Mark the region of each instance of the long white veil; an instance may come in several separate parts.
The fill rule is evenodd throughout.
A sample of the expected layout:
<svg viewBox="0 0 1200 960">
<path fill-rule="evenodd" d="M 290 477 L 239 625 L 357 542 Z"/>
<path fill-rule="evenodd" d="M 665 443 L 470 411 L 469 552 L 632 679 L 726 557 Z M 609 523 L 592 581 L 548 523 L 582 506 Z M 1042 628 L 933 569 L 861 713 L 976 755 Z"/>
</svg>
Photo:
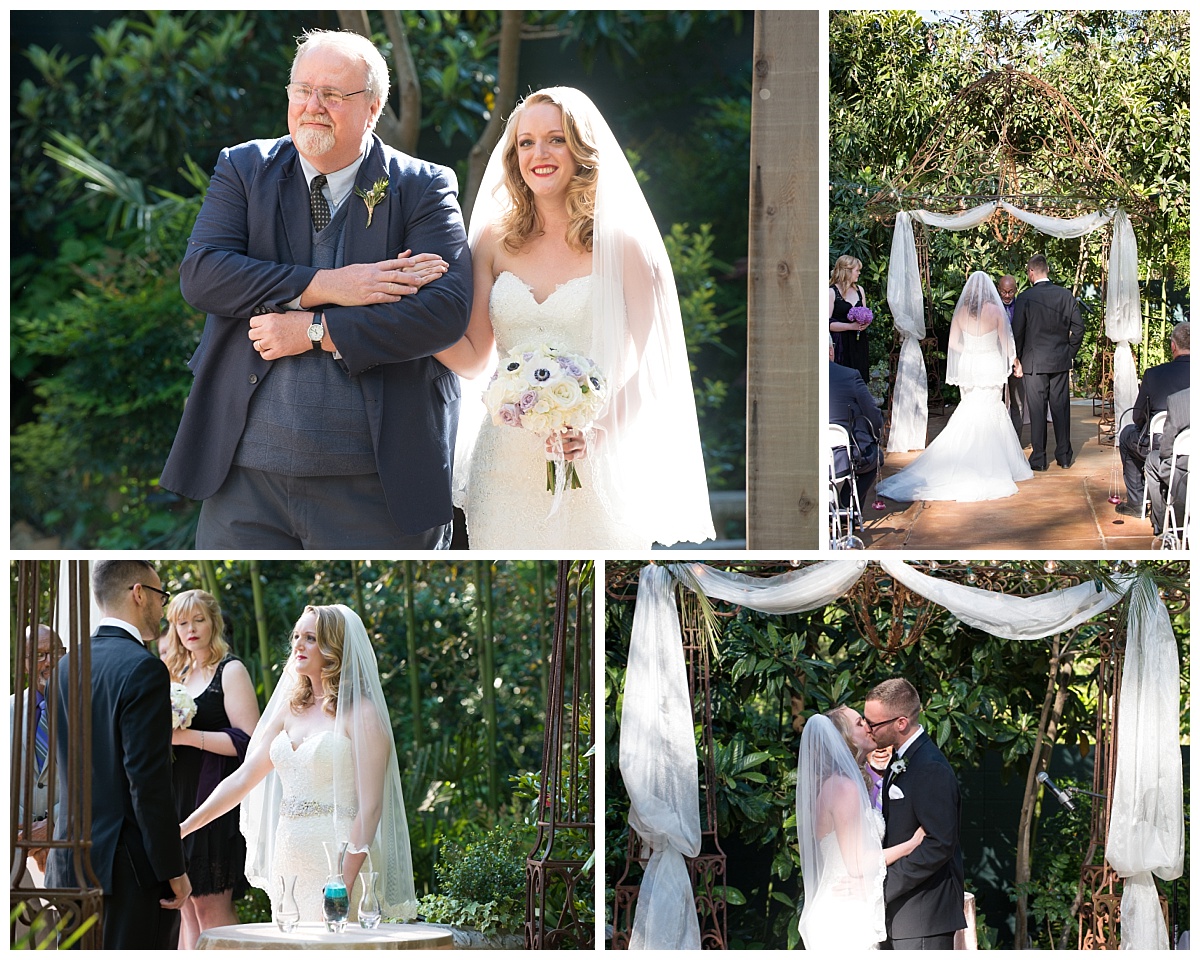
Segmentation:
<svg viewBox="0 0 1200 960">
<path fill-rule="evenodd" d="M 982 271 L 976 271 L 969 276 L 954 311 L 947 348 L 947 383 L 967 387 L 1000 385 L 1006 382 L 1015 357 L 1015 345 L 1003 303 L 990 276 Z M 994 349 L 994 358 L 986 356 Z M 983 356 L 988 358 L 985 362 L 979 362 Z"/>
<path fill-rule="evenodd" d="M 802 734 L 797 768 L 796 817 L 805 900 L 798 928 L 808 950 L 830 943 L 830 922 L 848 915 L 859 917 L 867 929 L 831 931 L 843 945 L 881 943 L 886 936 L 880 891 L 886 867 L 874 808 L 860 767 L 833 721 L 821 714 L 808 719 Z M 836 909 L 831 899 L 854 902 L 860 908 L 852 913 Z"/>
<path fill-rule="evenodd" d="M 640 530 L 664 546 L 681 541 L 699 542 L 714 537 L 694 396 L 674 276 L 660 232 L 626 156 L 596 106 L 583 92 L 565 86 L 542 90 L 569 110 L 598 151 L 598 174 L 594 212 L 592 286 L 593 300 L 592 356 L 608 380 L 611 392 L 607 408 L 589 433 L 589 453 L 600 497 L 615 521 Z M 513 132 L 513 117 L 490 157 L 470 218 L 469 240 L 473 248 L 485 225 L 497 221 L 512 204 L 503 179 L 503 152 Z M 474 434 L 466 428 L 460 431 L 456 469 L 469 454 Z M 479 415 L 465 398 L 464 423 Z M 464 398 L 482 390 L 482 386 L 464 390 Z"/>
<path fill-rule="evenodd" d="M 379 873 L 379 896 L 385 917 L 415 919 L 417 910 L 408 830 L 392 727 L 379 678 L 376 656 L 360 616 L 341 603 L 332 607 L 343 617 L 345 629 L 334 736 L 348 738 L 352 749 L 353 784 L 333 783 L 334 808 L 331 814 L 330 840 L 347 840 L 350 852 L 368 852 L 371 860 L 361 868 Z M 282 795 L 279 776 L 273 770 L 241 804 L 241 827 L 247 843 L 246 875 L 252 884 L 265 890 L 273 890 L 272 863 Z M 280 679 L 248 746 L 249 753 L 278 724 L 281 712 L 286 710 L 298 680 L 291 653 Z M 339 817 L 353 817 L 348 835 L 342 836 Z M 323 850 L 312 852 L 318 863 L 323 862 Z M 352 803 L 350 812 L 338 808 L 341 802 Z"/>
</svg>

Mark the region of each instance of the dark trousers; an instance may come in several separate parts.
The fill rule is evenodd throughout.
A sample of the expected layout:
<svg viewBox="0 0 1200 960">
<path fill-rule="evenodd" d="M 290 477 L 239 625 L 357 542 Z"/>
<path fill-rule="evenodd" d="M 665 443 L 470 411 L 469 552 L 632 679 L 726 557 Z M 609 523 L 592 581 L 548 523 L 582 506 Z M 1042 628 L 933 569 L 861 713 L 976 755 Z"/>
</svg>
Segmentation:
<svg viewBox="0 0 1200 960">
<path fill-rule="evenodd" d="M 1022 433 L 1024 406 L 1026 402 L 1025 396 L 1024 377 L 1009 376 L 1007 383 L 1008 387 L 1008 407 L 1010 418 L 1019 441 Z"/>
<path fill-rule="evenodd" d="M 1167 487 L 1170 477 L 1170 461 L 1162 459 L 1160 451 L 1156 450 L 1149 454 L 1146 460 L 1145 473 L 1150 479 L 1149 489 L 1150 511 L 1154 533 L 1157 535 L 1162 533 L 1166 514 L 1166 499 Z M 1175 517 L 1174 526 L 1182 523 L 1187 492 L 1188 470 L 1189 457 L 1180 457 L 1177 467 L 1172 491 L 1173 513 Z"/>
<path fill-rule="evenodd" d="M 177 945 L 181 911 L 162 909 L 159 900 L 173 896 L 168 883 L 163 882 L 141 887 L 129 856 L 123 846 L 117 846 L 112 869 L 112 893 L 103 897 L 103 946 L 105 950 L 175 950 Z"/>
<path fill-rule="evenodd" d="M 1062 466 L 1073 462 L 1070 432 L 1069 371 L 1055 373 L 1024 374 L 1025 394 L 1029 413 L 1032 450 L 1029 460 L 1030 467 L 1041 468 L 1047 465 L 1046 443 L 1047 439 L 1046 420 L 1047 408 L 1053 418 L 1055 441 L 1054 459 Z"/>
<path fill-rule="evenodd" d="M 901 950 L 953 950 L 955 933 L 952 932 L 916 938 L 889 939 L 884 945 L 884 949 Z"/>
<path fill-rule="evenodd" d="M 1143 472 L 1150 449 L 1148 441 L 1141 437 L 1142 430 L 1133 424 L 1127 424 L 1121 431 L 1118 442 L 1122 464 L 1124 481 L 1129 504 L 1139 508 L 1144 494 L 1144 476 Z"/>
<path fill-rule="evenodd" d="M 234 466 L 219 491 L 203 503 L 196 535 L 196 549 L 275 550 L 319 549 L 386 549 L 423 550 L 448 549 L 451 537 L 451 523 L 416 534 L 406 534 L 396 526 L 388 509 L 383 487 L 377 474 L 323 477 L 291 477 Z"/>
</svg>

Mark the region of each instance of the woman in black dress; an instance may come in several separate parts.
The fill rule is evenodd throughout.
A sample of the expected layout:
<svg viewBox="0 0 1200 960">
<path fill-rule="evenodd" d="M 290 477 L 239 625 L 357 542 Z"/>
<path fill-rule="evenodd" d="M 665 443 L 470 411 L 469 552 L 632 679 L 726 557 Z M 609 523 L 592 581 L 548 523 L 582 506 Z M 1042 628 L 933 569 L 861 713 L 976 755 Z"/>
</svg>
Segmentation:
<svg viewBox="0 0 1200 960">
<path fill-rule="evenodd" d="M 218 783 L 240 766 L 260 715 L 254 689 L 245 665 L 228 651 L 221 612 L 213 595 L 201 590 L 189 590 L 174 597 L 167 611 L 169 643 L 164 656 L 173 681 L 184 684 L 196 704 L 196 714 L 187 728 L 175 730 L 172 739 L 174 756 L 173 773 L 178 819 L 182 822 L 212 791 Z M 184 840 L 188 875 L 194 892 L 181 911 L 179 949 L 194 949 L 200 931 L 239 922 L 232 901 L 244 895 L 249 886 L 245 878 L 246 846 L 239 828 L 239 810 L 235 809 Z"/>
<path fill-rule="evenodd" d="M 867 328 L 847 319 L 849 311 L 856 306 L 865 305 L 865 295 L 861 286 L 857 283 L 862 267 L 861 261 L 848 255 L 843 255 L 837 259 L 830 278 L 829 311 L 829 330 L 835 340 L 835 360 L 838 364 L 858 370 L 866 384 L 870 385 L 870 355 Z"/>
</svg>

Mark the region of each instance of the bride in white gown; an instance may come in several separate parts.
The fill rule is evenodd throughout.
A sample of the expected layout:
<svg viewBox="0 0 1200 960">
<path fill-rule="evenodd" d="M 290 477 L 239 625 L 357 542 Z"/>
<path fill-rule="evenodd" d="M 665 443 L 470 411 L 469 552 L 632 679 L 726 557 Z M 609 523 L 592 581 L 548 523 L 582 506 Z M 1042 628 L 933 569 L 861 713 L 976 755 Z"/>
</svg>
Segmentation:
<svg viewBox="0 0 1200 960">
<path fill-rule="evenodd" d="M 455 500 L 465 511 L 471 549 L 647 549 L 655 542 L 702 541 L 714 537 L 695 407 L 674 278 L 659 231 L 625 156 L 595 105 L 577 89 L 558 87 L 534 92 L 515 109 L 488 165 L 470 221 L 475 297 L 467 337 L 437 357 L 466 379 L 483 379 L 464 395 L 455 468 Z M 520 347 L 542 345 L 592 358 L 609 382 L 607 407 L 594 423 L 544 441 L 526 430 L 493 424 L 477 398 L 500 356 Z M 556 448 L 576 466 L 583 487 L 555 495 L 546 489 L 546 459 Z"/>
<path fill-rule="evenodd" d="M 878 495 L 897 501 L 934 500 L 980 501 L 1009 497 L 1017 492 L 1016 482 L 1030 479 L 1033 475 L 1003 401 L 1003 390 L 1010 372 L 1021 375 L 1012 334 L 995 284 L 987 274 L 978 270 L 969 277 L 953 315 L 947 350 L 947 383 L 960 386 L 961 400 L 945 427 L 918 458 L 898 473 L 878 483 Z"/>
<path fill-rule="evenodd" d="M 809 719 L 803 728 L 797 771 L 796 816 L 805 900 L 798 927 L 806 950 L 836 950 L 839 955 L 853 949 L 875 949 L 886 937 L 883 887 L 887 865 L 912 852 L 925 838 L 921 828 L 908 841 L 883 850 L 884 820 L 870 800 L 863 765 L 867 752 L 875 746 L 860 714 L 845 705 Z"/>
<path fill-rule="evenodd" d="M 294 891 L 302 922 L 322 921 L 322 891 L 329 872 L 322 841 L 348 842 L 343 871 L 354 917 L 361 894 L 360 872 L 370 870 L 378 874 L 378 894 L 385 918 L 413 919 L 417 911 L 408 833 L 393 736 L 379 680 L 376 659 L 361 619 L 348 606 L 307 606 L 293 632 L 291 656 L 248 747 L 246 759 L 181 826 L 181 835 L 188 835 L 241 802 L 241 827 L 247 842 L 246 874 L 252 884 L 269 892 L 275 909 L 280 877 L 295 878 Z"/>
</svg>

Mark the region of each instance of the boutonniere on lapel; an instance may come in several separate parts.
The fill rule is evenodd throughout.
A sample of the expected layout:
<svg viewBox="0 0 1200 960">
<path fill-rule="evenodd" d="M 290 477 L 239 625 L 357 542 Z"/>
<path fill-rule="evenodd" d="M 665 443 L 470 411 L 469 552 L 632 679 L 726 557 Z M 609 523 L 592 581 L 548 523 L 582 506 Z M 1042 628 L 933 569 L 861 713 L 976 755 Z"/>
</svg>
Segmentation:
<svg viewBox="0 0 1200 960">
<path fill-rule="evenodd" d="M 907 759 L 902 757 L 891 764 L 890 768 L 893 778 L 903 773 L 907 767 Z"/>
<path fill-rule="evenodd" d="M 367 209 L 367 220 L 366 225 L 369 229 L 372 222 L 374 208 L 385 198 L 389 184 L 389 179 L 385 176 L 376 181 L 369 191 L 364 191 L 355 186 L 354 193 L 362 199 Z"/>
</svg>

